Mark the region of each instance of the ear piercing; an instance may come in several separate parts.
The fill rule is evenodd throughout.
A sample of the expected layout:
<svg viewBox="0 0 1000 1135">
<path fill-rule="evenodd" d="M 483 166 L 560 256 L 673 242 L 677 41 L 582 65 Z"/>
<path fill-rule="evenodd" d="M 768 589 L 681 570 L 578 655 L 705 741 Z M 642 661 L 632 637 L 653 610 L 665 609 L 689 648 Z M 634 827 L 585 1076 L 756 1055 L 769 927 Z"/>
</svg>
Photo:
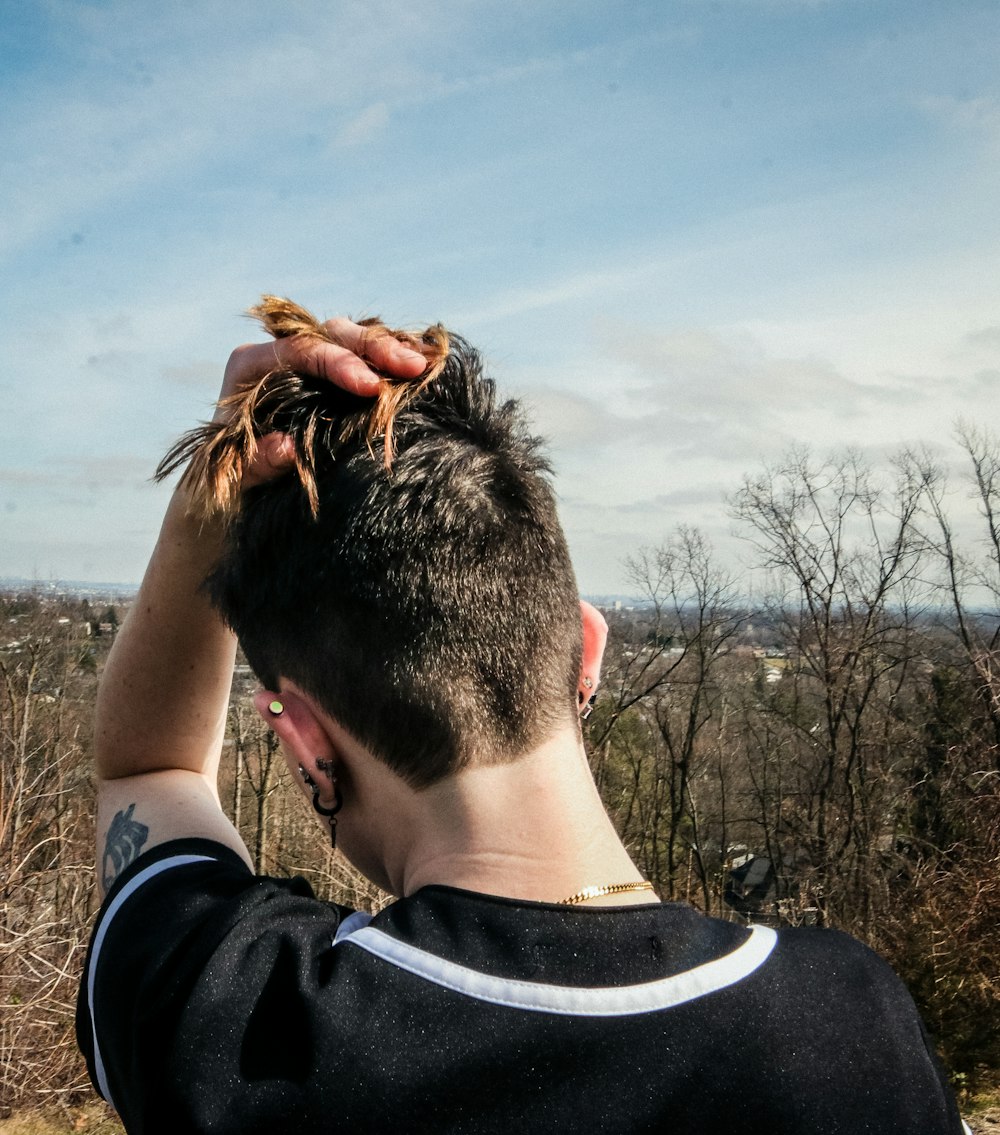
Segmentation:
<svg viewBox="0 0 1000 1135">
<path fill-rule="evenodd" d="M 331 849 L 335 849 L 337 836 L 336 830 L 337 826 L 336 814 L 341 810 L 343 803 L 342 797 L 338 787 L 336 778 L 333 774 L 333 762 L 317 757 L 316 764 L 318 769 L 332 781 L 334 800 L 332 807 L 324 807 L 320 801 L 320 788 L 312 778 L 303 765 L 299 764 L 299 773 L 305 783 L 312 791 L 312 805 L 316 813 L 327 819 L 330 827 L 331 843 Z"/>
<path fill-rule="evenodd" d="M 269 712 L 274 716 L 280 716 L 284 711 L 283 703 L 279 700 L 275 699 L 270 702 L 268 706 Z"/>
<path fill-rule="evenodd" d="M 594 680 L 589 676 L 584 676 L 582 680 L 583 690 L 578 691 L 578 702 L 580 709 L 580 715 L 582 720 L 588 719 L 592 712 L 596 699 L 596 691 L 590 694 L 589 699 L 584 691 L 589 691 L 594 690 Z"/>
</svg>

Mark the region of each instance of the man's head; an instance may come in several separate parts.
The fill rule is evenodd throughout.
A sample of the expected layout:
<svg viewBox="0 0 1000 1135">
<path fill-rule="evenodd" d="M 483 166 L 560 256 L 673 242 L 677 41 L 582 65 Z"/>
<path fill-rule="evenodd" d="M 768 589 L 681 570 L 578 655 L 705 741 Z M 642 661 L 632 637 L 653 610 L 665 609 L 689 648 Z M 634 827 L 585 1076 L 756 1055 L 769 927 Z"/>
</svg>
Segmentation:
<svg viewBox="0 0 1000 1135">
<path fill-rule="evenodd" d="M 581 653 L 581 621 L 575 582 L 538 441 L 528 435 L 516 403 L 497 404 L 493 382 L 483 377 L 478 354 L 454 335 L 434 379 L 394 413 L 391 463 L 383 458 L 364 429 L 341 427 L 366 411 L 327 385 L 300 378 L 302 404 L 320 405 L 320 429 L 312 441 L 313 500 L 294 474 L 248 491 L 230 523 L 223 557 L 207 583 L 214 602 L 238 635 L 248 660 L 264 683 L 274 689 L 289 678 L 371 751 L 415 787 L 424 787 L 474 762 L 498 763 L 514 759 L 574 720 Z M 285 402 L 286 426 L 295 429 L 294 407 Z"/>
</svg>

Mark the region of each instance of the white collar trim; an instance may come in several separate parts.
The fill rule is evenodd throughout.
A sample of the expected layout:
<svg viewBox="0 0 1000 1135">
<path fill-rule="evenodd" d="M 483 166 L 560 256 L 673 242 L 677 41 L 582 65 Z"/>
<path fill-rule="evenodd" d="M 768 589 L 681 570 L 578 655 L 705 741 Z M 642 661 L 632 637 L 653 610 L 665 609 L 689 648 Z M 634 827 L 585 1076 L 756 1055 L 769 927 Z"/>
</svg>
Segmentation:
<svg viewBox="0 0 1000 1135">
<path fill-rule="evenodd" d="M 686 971 L 646 983 L 617 987 L 570 987 L 498 977 L 446 960 L 367 925 L 370 916 L 359 913 L 349 916 L 339 928 L 334 944 L 349 943 L 407 972 L 453 991 L 494 1005 L 552 1014 L 597 1017 L 630 1015 L 669 1009 L 730 986 L 751 974 L 765 962 L 776 945 L 777 935 L 773 929 L 753 925 L 746 940 L 730 953 Z"/>
</svg>

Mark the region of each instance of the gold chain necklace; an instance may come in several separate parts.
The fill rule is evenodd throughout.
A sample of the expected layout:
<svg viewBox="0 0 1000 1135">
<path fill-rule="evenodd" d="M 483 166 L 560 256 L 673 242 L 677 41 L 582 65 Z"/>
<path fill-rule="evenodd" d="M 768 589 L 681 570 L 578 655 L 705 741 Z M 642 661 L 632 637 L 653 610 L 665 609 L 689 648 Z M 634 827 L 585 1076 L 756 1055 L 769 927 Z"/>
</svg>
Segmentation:
<svg viewBox="0 0 1000 1135">
<path fill-rule="evenodd" d="M 574 894 L 559 901 L 559 905 L 575 905 L 594 898 L 606 895 L 647 890 L 653 891 L 653 884 L 648 881 L 642 881 L 598 886 L 589 886 Z"/>
</svg>

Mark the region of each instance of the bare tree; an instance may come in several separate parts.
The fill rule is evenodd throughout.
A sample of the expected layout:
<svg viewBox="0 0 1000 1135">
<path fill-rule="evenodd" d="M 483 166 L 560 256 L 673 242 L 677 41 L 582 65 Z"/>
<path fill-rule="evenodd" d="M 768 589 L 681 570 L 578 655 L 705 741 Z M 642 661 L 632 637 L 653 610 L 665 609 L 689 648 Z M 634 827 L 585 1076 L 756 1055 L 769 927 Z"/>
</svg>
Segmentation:
<svg viewBox="0 0 1000 1135">
<path fill-rule="evenodd" d="M 888 835 L 898 786 L 891 765 L 898 700 L 915 672 L 919 650 L 917 625 L 932 597 L 921 573 L 927 550 L 917 522 L 925 485 L 909 468 L 899 467 L 894 483 L 881 482 L 855 452 L 816 462 L 806 450 L 795 450 L 781 464 L 747 480 L 731 500 L 732 511 L 770 576 L 772 592 L 763 603 L 768 616 L 780 629 L 791 655 L 786 677 L 766 704 L 768 712 L 780 721 L 791 740 L 792 767 L 782 775 L 782 793 L 795 795 L 795 806 L 782 809 L 783 825 L 792 844 L 782 856 L 795 862 L 799 884 L 809 887 L 822 924 L 835 909 L 838 921 L 850 913 L 866 926 L 873 914 L 873 888 L 877 882 L 877 848 Z"/>
<path fill-rule="evenodd" d="M 0 1117 L 20 1102 L 46 1100 L 51 1104 L 70 1099 L 86 1082 L 73 1035 L 76 976 L 86 942 L 91 899 L 93 826 L 86 804 L 88 774 L 81 740 L 86 734 L 77 688 L 85 646 L 73 627 L 66 627 L 52 607 L 32 599 L 0 602 L 4 625 L 11 637 L 0 644 L 0 1006 Z"/>
<path fill-rule="evenodd" d="M 272 800 L 279 787 L 279 770 L 283 768 L 277 737 L 263 722 L 254 710 L 237 699 L 230 706 L 230 730 L 235 759 L 233 794 L 233 821 L 240 827 L 252 856 L 255 872 L 259 874 L 273 873 L 275 865 L 271 845 L 274 830 L 271 818 Z M 241 805 L 247 789 L 251 800 L 251 812 L 246 816 Z"/>
<path fill-rule="evenodd" d="M 734 603 L 732 579 L 714 563 L 711 547 L 699 531 L 683 527 L 659 547 L 644 550 L 627 562 L 629 575 L 649 609 L 643 640 L 637 649 L 619 647 L 613 665 L 607 670 L 602 710 L 591 733 L 600 781 L 621 821 L 626 839 L 661 892 L 672 897 L 689 889 L 683 874 L 686 865 L 695 865 L 704 903 L 710 904 L 709 876 L 700 829 L 701 815 L 695 792 L 703 735 L 720 708 L 715 678 L 730 649 L 742 618 Z M 615 753 L 618 775 L 610 780 L 609 757 Z"/>
</svg>

